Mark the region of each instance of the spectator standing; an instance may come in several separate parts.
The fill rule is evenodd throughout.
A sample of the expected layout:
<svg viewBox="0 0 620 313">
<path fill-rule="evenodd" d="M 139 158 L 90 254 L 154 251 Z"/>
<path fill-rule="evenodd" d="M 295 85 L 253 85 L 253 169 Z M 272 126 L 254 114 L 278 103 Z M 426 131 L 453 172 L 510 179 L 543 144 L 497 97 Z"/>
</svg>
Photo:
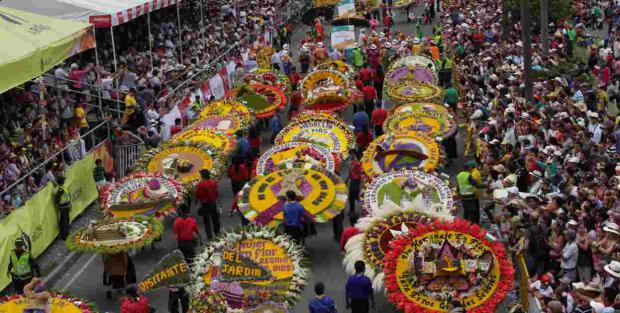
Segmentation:
<svg viewBox="0 0 620 313">
<path fill-rule="evenodd" d="M 565 231 L 565 235 L 567 240 L 566 244 L 562 250 L 561 261 L 561 271 L 559 275 L 559 281 L 568 286 L 577 279 L 577 274 L 578 248 L 576 241 L 576 233 L 574 229 L 569 229 Z"/>
<path fill-rule="evenodd" d="M 325 290 L 325 286 L 323 282 L 317 282 L 314 287 L 315 295 L 314 299 L 311 300 L 308 305 L 310 313 L 338 313 L 335 303 L 334 299 L 324 294 Z"/>
<path fill-rule="evenodd" d="M 374 310 L 375 304 L 372 283 L 368 277 L 364 275 L 365 269 L 365 263 L 362 261 L 356 261 L 354 265 L 355 271 L 354 275 L 349 276 L 345 286 L 346 302 L 346 309 L 350 308 L 352 313 L 368 313 L 371 306 Z"/>
<path fill-rule="evenodd" d="M 198 215 L 202 216 L 205 227 L 205 231 L 209 241 L 219 235 L 220 227 L 219 214 L 217 206 L 217 203 L 219 196 L 216 180 L 211 178 L 210 172 L 206 169 L 200 170 L 202 181 L 197 184 L 195 192 L 201 206 L 198 210 Z"/>
</svg>

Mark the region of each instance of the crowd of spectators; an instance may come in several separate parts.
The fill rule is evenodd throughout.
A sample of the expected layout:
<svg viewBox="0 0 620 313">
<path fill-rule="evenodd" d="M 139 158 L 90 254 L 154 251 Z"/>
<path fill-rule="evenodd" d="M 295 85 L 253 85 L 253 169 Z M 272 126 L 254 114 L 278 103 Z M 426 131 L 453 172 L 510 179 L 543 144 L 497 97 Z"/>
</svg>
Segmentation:
<svg viewBox="0 0 620 313">
<path fill-rule="evenodd" d="M 194 114 L 192 105 L 183 112 L 175 111 L 179 102 L 189 95 L 198 105 L 211 99 L 202 99 L 196 74 L 204 70 L 217 58 L 219 68 L 231 61 L 236 63 L 241 70 L 245 69 L 245 62 L 255 58 L 248 55 L 248 44 L 256 41 L 259 34 L 271 31 L 273 44 L 281 45 L 288 40 L 291 28 L 286 22 L 282 9 L 290 2 L 294 2 L 292 9 L 299 9 L 301 1 L 263 0 L 230 2 L 206 1 L 182 1 L 178 12 L 182 18 L 178 23 L 176 6 L 151 13 L 151 36 L 145 16 L 115 28 L 116 64 L 113 57 L 111 37 L 98 31 L 98 46 L 99 66 L 94 59 L 94 53 L 84 53 L 68 60 L 55 69 L 53 73 L 0 95 L 1 124 L 0 131 L 0 191 L 16 185 L 0 195 L 0 217 L 21 206 L 31 195 L 63 173 L 65 168 L 86 153 L 91 142 L 80 137 L 103 120 L 110 120 L 115 127 L 111 137 L 121 144 L 136 143 L 136 133 L 152 148 L 167 138 L 179 117 L 183 125 Z M 191 83 L 176 88 L 189 79 Z M 47 159 L 45 166 L 38 166 Z"/>
<path fill-rule="evenodd" d="M 541 301 L 544 312 L 612 312 L 620 307 L 620 200 L 620 169 L 617 165 L 620 148 L 620 130 L 618 115 L 620 76 L 620 35 L 616 24 L 618 4 L 614 1 L 573 1 L 575 15 L 572 19 L 550 21 L 550 48 L 548 56 L 543 54 L 538 30 L 534 28 L 533 53 L 533 101 L 526 101 L 522 31 L 520 24 L 502 25 L 502 11 L 499 1 L 478 0 L 466 2 L 454 2 L 451 8 L 441 13 L 444 40 L 455 56 L 455 67 L 460 97 L 458 115 L 467 127 L 465 138 L 465 154 L 473 158 L 469 164 L 482 172 L 480 183 L 486 186 L 489 197 L 483 204 L 485 215 L 507 242 L 511 252 L 524 252 L 531 279 L 531 290 Z M 588 22 L 598 18 L 590 8 L 600 6 L 610 29 Z"/>
</svg>

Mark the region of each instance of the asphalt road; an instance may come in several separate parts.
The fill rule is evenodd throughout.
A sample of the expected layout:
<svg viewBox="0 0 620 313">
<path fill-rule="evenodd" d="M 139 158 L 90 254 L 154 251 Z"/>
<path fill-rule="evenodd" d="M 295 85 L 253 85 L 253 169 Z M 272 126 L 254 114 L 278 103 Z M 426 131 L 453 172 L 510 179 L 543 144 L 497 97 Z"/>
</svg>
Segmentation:
<svg viewBox="0 0 620 313">
<path fill-rule="evenodd" d="M 307 239 L 307 257 L 311 264 L 312 275 L 304 292 L 304 298 L 291 312 L 308 312 L 307 303 L 313 296 L 313 285 L 318 281 L 323 281 L 326 286 L 326 293 L 334 298 L 340 311 L 345 312 L 344 287 L 347 276 L 342 266 L 338 244 L 333 238 L 331 223 L 318 225 L 318 235 Z M 102 283 L 103 267 L 101 256 L 93 254 L 84 254 L 70 267 L 52 288 L 79 296 L 96 303 L 101 312 L 120 312 L 120 304 L 117 299 L 107 300 L 106 295 L 107 288 Z M 165 235 L 154 250 L 148 249 L 138 252 L 133 258 L 136 268 L 138 280 L 142 278 L 162 257 L 176 247 L 176 242 L 171 230 L 172 221 L 167 219 Z M 167 312 L 167 290 L 147 293 L 150 304 L 160 312 Z M 223 178 L 219 185 L 223 203 L 226 209 L 230 207 L 232 195 L 229 179 Z M 376 295 L 377 305 L 375 311 L 384 313 L 399 312 L 387 300 L 385 295 Z M 413 24 L 406 24 L 404 14 L 396 12 L 396 28 L 410 34 L 414 29 Z M 229 217 L 226 211 L 221 217 L 224 229 L 238 225 L 239 217 Z M 309 27 L 300 25 L 293 36 L 293 47 L 297 47 L 297 43 Z M 350 109 L 342 114 L 350 122 L 352 114 Z M 204 238 L 204 228 L 194 209 L 191 214 L 200 222 Z M 453 167 L 448 170 L 448 174 L 453 174 L 457 169 Z M 268 142 L 269 134 L 264 133 L 264 142 Z M 430 26 L 425 26 L 425 31 L 430 33 Z M 459 135 L 459 149 L 463 148 Z M 416 14 L 421 13 L 418 7 Z M 348 226 L 347 220 L 344 226 Z M 269 147 L 265 146 L 262 151 Z"/>
</svg>

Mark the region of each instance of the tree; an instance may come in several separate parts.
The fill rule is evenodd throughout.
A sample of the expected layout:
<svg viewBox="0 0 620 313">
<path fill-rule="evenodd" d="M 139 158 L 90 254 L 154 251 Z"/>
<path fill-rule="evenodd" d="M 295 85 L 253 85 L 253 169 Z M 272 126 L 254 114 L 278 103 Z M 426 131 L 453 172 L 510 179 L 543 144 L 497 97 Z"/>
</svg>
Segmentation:
<svg viewBox="0 0 620 313">
<path fill-rule="evenodd" d="M 561 19 L 572 17 L 573 13 L 572 2 L 571 0 L 548 0 L 549 16 L 549 21 L 554 23 Z M 502 0 L 502 9 L 507 12 L 512 12 L 512 16 L 515 22 L 519 20 L 520 12 L 520 0 Z M 529 1 L 530 15 L 534 21 L 540 21 L 540 14 L 541 8 L 540 1 L 536 0 L 537 1 Z"/>
</svg>

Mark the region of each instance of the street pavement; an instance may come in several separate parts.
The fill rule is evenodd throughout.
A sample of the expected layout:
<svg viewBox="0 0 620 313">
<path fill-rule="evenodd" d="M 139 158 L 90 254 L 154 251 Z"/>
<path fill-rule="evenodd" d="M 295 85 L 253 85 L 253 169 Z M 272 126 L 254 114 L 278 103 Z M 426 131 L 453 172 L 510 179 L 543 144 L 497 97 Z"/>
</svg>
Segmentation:
<svg viewBox="0 0 620 313">
<path fill-rule="evenodd" d="M 338 245 L 333 236 L 331 223 L 317 224 L 318 234 L 306 240 L 308 261 L 311 267 L 311 278 L 305 289 L 303 299 L 290 311 L 293 313 L 308 312 L 307 306 L 308 302 L 314 296 L 313 287 L 316 282 L 321 281 L 326 284 L 326 293 L 335 299 L 340 312 L 345 312 L 344 287 L 347 277 L 341 262 L 342 258 Z M 101 312 L 120 312 L 120 302 L 116 299 L 110 300 L 106 298 L 107 287 L 102 285 L 103 271 L 103 263 L 100 255 L 92 254 L 83 254 L 65 270 L 63 274 L 55 284 L 49 288 L 70 293 L 84 298 L 96 303 Z M 147 248 L 133 256 L 137 274 L 139 280 L 164 256 L 176 247 L 176 241 L 171 230 L 172 220 L 165 220 L 166 231 L 161 241 L 157 244 L 155 249 Z M 239 225 L 240 221 L 238 216 L 228 217 L 228 211 L 233 198 L 229 178 L 223 178 L 219 184 L 220 192 L 225 211 L 221 216 L 223 230 Z M 167 312 L 168 295 L 166 289 L 147 293 L 150 304 L 160 312 Z M 377 294 L 375 312 L 381 312 L 385 313 L 398 312 L 387 300 L 383 294 Z M 406 24 L 406 19 L 403 13 L 396 11 L 395 28 L 410 34 L 414 29 L 413 24 Z M 291 48 L 295 49 L 309 27 L 305 25 L 299 25 L 293 36 Z M 202 235 L 204 239 L 204 227 L 194 208 L 192 214 L 200 224 Z M 351 108 L 342 114 L 347 121 L 351 121 L 352 111 Z M 270 133 L 264 133 L 263 142 L 269 142 Z M 453 165 L 447 172 L 452 175 L 458 170 Z M 425 33 L 430 34 L 430 26 L 424 26 Z M 462 141 L 458 135 L 459 149 L 462 149 Z M 457 159 L 456 164 L 462 164 L 463 159 Z M 416 8 L 416 15 L 420 14 L 420 8 Z M 269 147 L 265 145 L 260 151 L 264 151 Z M 345 228 L 350 223 L 345 220 Z M 342 172 L 347 172 L 345 167 Z"/>
</svg>

